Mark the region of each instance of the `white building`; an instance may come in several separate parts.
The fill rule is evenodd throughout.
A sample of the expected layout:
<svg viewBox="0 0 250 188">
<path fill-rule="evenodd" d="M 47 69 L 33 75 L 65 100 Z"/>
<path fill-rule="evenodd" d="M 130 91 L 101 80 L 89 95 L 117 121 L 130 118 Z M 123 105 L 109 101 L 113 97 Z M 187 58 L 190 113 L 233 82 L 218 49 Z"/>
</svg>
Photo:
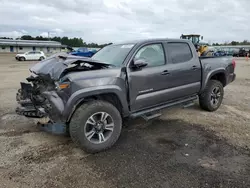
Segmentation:
<svg viewBox="0 0 250 188">
<path fill-rule="evenodd" d="M 52 41 L 48 41 L 30 40 L 18 40 L 4 39 L 0 39 L 0 53 L 7 52 L 14 53 L 18 53 L 30 51 L 42 51 L 45 53 L 53 53 L 63 51 L 65 50 L 67 46 L 66 45 L 62 45 L 60 42 Z"/>
</svg>

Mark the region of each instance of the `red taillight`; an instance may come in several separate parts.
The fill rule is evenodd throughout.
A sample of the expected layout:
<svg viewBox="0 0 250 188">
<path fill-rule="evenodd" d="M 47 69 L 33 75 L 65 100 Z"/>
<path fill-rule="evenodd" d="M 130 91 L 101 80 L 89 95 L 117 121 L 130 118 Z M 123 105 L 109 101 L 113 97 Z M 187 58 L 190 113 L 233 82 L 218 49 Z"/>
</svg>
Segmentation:
<svg viewBox="0 0 250 188">
<path fill-rule="evenodd" d="M 235 69 L 236 65 L 236 63 L 234 59 L 232 61 L 233 68 Z"/>
</svg>

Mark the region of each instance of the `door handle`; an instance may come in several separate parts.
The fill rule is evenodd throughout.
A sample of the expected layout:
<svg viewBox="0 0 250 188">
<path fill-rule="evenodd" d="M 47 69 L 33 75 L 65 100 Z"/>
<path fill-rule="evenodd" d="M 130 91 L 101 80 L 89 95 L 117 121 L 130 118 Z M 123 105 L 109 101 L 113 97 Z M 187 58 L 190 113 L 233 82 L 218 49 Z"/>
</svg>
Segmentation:
<svg viewBox="0 0 250 188">
<path fill-rule="evenodd" d="M 197 70 L 198 68 L 198 67 L 194 65 L 193 67 L 192 65 L 192 70 Z"/>
<path fill-rule="evenodd" d="M 168 70 L 164 70 L 161 74 L 162 75 L 169 75 L 170 73 L 169 74 Z"/>
</svg>

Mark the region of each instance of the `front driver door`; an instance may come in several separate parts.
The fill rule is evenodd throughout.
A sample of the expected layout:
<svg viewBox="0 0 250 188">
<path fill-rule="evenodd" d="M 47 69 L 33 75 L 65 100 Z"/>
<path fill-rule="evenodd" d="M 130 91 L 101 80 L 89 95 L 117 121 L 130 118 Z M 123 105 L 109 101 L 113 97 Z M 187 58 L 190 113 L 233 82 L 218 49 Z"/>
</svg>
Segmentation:
<svg viewBox="0 0 250 188">
<path fill-rule="evenodd" d="M 155 43 L 153 44 L 148 44 L 141 46 L 132 59 L 134 59 L 129 64 L 127 69 L 128 75 L 130 103 L 130 107 L 132 112 L 139 111 L 159 104 L 164 102 L 166 100 L 162 97 L 164 96 L 164 91 L 167 87 L 168 72 L 165 72 L 166 68 L 166 60 L 164 51 L 162 43 Z M 139 59 L 144 59 L 148 64 L 147 66 L 137 69 L 131 68 L 132 62 Z"/>
</svg>

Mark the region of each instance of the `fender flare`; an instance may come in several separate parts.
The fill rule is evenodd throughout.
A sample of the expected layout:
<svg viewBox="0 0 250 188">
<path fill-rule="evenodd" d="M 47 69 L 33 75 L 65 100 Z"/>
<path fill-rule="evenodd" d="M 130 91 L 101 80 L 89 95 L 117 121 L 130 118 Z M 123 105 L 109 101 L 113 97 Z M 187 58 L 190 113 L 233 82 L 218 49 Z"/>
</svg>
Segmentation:
<svg viewBox="0 0 250 188">
<path fill-rule="evenodd" d="M 223 68 L 219 68 L 217 69 L 216 69 L 212 71 L 209 72 L 206 76 L 202 85 L 201 91 L 203 91 L 205 88 L 209 80 L 215 75 L 219 73 L 223 73 L 225 77 L 225 78 L 227 81 L 226 76 L 226 70 Z"/>
<path fill-rule="evenodd" d="M 93 96 L 102 94 L 106 94 L 111 93 L 116 95 L 120 101 L 120 102 L 122 106 L 124 116 L 125 115 L 129 114 L 129 110 L 126 96 L 126 92 L 125 92 L 119 87 L 115 85 L 104 85 L 106 86 L 101 86 L 86 88 L 79 90 L 72 94 L 65 105 L 65 107 L 62 115 L 67 123 L 73 114 L 76 108 L 85 98 Z"/>
</svg>

